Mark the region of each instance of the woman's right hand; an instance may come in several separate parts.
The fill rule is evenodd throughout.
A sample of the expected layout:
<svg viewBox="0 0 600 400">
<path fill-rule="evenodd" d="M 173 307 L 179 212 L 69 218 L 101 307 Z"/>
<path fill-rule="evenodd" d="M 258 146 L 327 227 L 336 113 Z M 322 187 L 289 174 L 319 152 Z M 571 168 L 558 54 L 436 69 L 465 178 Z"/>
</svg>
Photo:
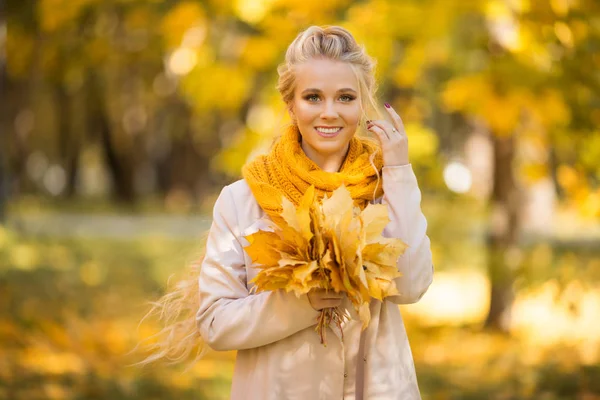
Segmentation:
<svg viewBox="0 0 600 400">
<path fill-rule="evenodd" d="M 310 304 L 315 310 L 320 311 L 325 308 L 334 308 L 340 306 L 343 298 L 344 293 L 337 293 L 332 289 L 328 290 L 322 289 L 313 289 L 308 292 L 308 297 Z"/>
</svg>

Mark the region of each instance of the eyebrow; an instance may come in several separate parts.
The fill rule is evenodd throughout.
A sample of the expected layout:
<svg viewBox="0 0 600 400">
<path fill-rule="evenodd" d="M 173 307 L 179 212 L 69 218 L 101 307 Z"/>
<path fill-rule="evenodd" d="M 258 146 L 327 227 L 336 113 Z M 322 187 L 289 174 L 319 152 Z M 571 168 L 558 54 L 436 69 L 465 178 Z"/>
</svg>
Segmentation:
<svg viewBox="0 0 600 400">
<path fill-rule="evenodd" d="M 314 92 L 319 93 L 323 92 L 319 89 L 315 88 L 310 88 L 303 90 L 301 94 L 304 94 L 310 92 Z M 357 93 L 354 89 L 350 88 L 344 88 L 337 90 L 336 93 L 345 92 L 350 92 Z"/>
</svg>

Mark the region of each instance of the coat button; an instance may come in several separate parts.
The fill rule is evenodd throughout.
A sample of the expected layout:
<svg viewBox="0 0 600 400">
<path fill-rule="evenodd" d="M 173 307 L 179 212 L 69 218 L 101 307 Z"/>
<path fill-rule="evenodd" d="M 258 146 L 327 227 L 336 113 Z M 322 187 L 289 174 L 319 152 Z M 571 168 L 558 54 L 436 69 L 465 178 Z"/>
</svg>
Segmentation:
<svg viewBox="0 0 600 400">
<path fill-rule="evenodd" d="M 344 378 L 347 378 L 348 376 L 348 374 L 346 373 L 344 373 Z"/>
<path fill-rule="evenodd" d="M 363 359 L 365 363 L 367 362 L 367 358 L 365 356 L 364 359 Z"/>
</svg>

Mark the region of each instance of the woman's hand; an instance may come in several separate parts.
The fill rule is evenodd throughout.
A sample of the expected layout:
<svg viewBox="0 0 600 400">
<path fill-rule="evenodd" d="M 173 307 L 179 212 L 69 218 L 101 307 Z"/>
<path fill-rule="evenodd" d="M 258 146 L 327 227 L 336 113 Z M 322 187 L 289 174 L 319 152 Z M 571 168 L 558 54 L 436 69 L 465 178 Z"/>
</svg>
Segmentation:
<svg viewBox="0 0 600 400">
<path fill-rule="evenodd" d="M 382 149 L 384 166 L 399 166 L 409 164 L 408 153 L 408 140 L 402 120 L 393 108 L 386 102 L 385 107 L 391 118 L 392 122 L 385 120 L 373 120 L 367 121 L 367 129 L 377 135 L 380 141 Z"/>
<path fill-rule="evenodd" d="M 340 306 L 343 298 L 343 293 L 337 293 L 332 289 L 326 291 L 325 289 L 313 289 L 308 292 L 308 298 L 311 305 L 315 310 L 320 311 L 325 308 L 334 308 Z"/>
</svg>

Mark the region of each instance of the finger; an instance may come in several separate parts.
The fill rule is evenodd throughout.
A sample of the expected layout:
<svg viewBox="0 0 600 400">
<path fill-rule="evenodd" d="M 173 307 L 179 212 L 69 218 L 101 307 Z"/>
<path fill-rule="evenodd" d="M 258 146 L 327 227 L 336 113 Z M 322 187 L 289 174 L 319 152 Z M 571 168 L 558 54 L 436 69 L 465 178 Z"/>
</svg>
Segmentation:
<svg viewBox="0 0 600 400">
<path fill-rule="evenodd" d="M 371 123 L 366 127 L 369 131 L 374 133 L 379 137 L 380 141 L 387 140 L 389 139 L 389 137 L 385 130 L 380 127 L 377 125 Z"/>
<path fill-rule="evenodd" d="M 344 293 L 340 292 L 335 292 L 334 290 L 330 290 L 325 292 L 324 292 L 321 294 L 323 298 L 328 299 L 338 299 L 342 297 Z"/>
<path fill-rule="evenodd" d="M 324 308 L 332 308 L 337 307 L 341 305 L 341 301 L 339 300 L 337 301 L 325 301 L 320 304 L 319 307 Z"/>
<path fill-rule="evenodd" d="M 336 295 L 327 294 L 322 297 L 323 300 L 339 300 L 342 298 L 342 294 Z"/>
<path fill-rule="evenodd" d="M 371 120 L 373 121 L 369 121 L 370 125 L 374 125 L 377 126 L 383 130 L 388 138 L 392 138 L 394 134 L 397 134 L 397 130 L 391 122 L 384 120 Z"/>
<path fill-rule="evenodd" d="M 394 125 L 399 132 L 401 133 L 405 133 L 405 130 L 403 122 L 401 118 L 397 112 L 393 109 L 389 103 L 385 103 L 385 108 L 392 120 Z"/>
</svg>

